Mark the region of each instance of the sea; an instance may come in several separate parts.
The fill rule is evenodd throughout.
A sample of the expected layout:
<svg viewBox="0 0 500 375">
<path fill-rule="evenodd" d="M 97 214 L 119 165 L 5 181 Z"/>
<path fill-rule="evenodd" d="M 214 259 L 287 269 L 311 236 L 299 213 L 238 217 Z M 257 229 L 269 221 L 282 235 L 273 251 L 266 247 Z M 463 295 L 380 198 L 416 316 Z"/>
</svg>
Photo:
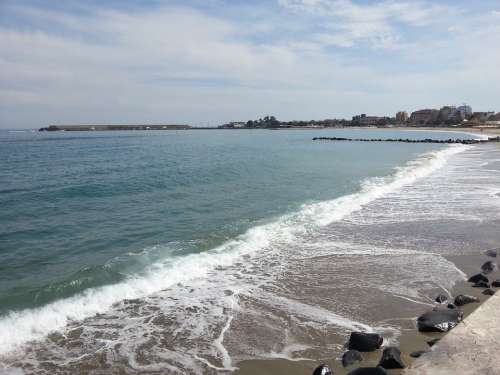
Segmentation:
<svg viewBox="0 0 500 375">
<path fill-rule="evenodd" d="M 218 130 L 63 132 L 0 131 L 0 374 L 210 374 L 236 372 L 240 361 L 278 358 L 296 361 L 338 356 L 351 330 L 382 333 L 388 341 L 398 343 L 404 321 L 413 320 L 419 310 L 430 308 L 436 293 L 450 294 L 454 285 L 467 277 L 452 258 L 500 247 L 500 148 L 496 145 L 425 144 L 312 141 L 315 136 L 434 139 L 479 137 L 461 133 L 419 131 L 325 130 Z"/>
</svg>

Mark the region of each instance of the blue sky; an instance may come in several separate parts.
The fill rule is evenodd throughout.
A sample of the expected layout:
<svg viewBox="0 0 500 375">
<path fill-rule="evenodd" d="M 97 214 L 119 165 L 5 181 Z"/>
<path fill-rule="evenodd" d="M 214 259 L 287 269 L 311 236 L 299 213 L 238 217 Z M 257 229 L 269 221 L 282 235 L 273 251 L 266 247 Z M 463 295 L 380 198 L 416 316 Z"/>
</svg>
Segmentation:
<svg viewBox="0 0 500 375">
<path fill-rule="evenodd" d="M 0 0 L 0 128 L 34 128 L 56 123 L 185 123 L 214 126 L 227 121 L 251 119 L 273 114 L 282 120 L 301 119 L 348 118 L 355 114 L 392 115 L 399 110 L 411 110 L 467 102 L 476 110 L 500 110 L 500 1 L 456 1 L 282 0 L 256 1 L 228 0 L 142 1 Z"/>
</svg>

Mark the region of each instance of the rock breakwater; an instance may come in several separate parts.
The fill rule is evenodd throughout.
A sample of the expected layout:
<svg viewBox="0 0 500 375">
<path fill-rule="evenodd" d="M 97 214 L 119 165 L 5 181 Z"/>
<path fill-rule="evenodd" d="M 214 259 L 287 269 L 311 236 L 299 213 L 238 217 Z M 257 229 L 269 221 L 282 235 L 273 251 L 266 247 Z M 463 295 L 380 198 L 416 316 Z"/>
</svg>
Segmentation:
<svg viewBox="0 0 500 375">
<path fill-rule="evenodd" d="M 356 138 L 334 137 L 314 137 L 312 141 L 337 141 L 360 142 L 389 142 L 412 143 L 426 143 L 449 144 L 458 144 L 471 145 L 475 144 L 496 143 L 500 142 L 500 136 L 495 137 L 490 137 L 487 139 L 448 139 L 442 140 L 432 139 L 428 138 L 424 139 L 382 138 Z"/>
</svg>

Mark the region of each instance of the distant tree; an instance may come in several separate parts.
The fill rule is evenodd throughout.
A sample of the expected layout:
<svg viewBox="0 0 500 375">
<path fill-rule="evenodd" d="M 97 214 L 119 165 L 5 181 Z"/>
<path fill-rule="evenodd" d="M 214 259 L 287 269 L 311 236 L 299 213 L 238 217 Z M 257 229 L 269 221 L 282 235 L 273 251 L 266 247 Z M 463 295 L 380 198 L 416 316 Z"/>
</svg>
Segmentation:
<svg viewBox="0 0 500 375">
<path fill-rule="evenodd" d="M 270 127 L 274 127 L 272 128 L 278 127 L 280 126 L 280 122 L 274 117 L 276 116 L 270 116 L 269 121 Z"/>
</svg>

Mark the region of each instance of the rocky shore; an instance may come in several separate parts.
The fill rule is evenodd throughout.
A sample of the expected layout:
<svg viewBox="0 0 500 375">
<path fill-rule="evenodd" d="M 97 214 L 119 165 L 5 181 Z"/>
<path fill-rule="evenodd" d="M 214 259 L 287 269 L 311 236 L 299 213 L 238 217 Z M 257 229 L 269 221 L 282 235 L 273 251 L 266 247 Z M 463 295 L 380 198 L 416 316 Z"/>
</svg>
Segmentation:
<svg viewBox="0 0 500 375">
<path fill-rule="evenodd" d="M 253 361 L 237 364 L 240 369 L 237 374 L 246 375 L 257 371 L 261 373 L 319 375 L 372 375 L 433 374 L 433 372 L 413 372 L 413 363 L 417 364 L 422 368 L 422 363 L 426 363 L 427 355 L 435 363 L 437 354 L 433 354 L 436 348 L 440 348 L 440 341 L 449 332 L 462 326 L 465 318 L 473 313 L 482 303 L 487 301 L 496 294 L 496 289 L 500 287 L 500 274 L 496 260 L 500 249 L 489 249 L 476 256 L 460 261 L 462 268 L 469 274 L 468 279 L 452 290 L 453 295 L 436 294 L 434 302 L 434 307 L 420 313 L 413 322 L 404 329 L 397 346 L 381 334 L 373 332 L 352 331 L 345 345 L 343 354 L 337 358 L 315 362 L 290 362 L 285 360 L 263 361 Z M 465 266 L 472 261 L 481 263 L 481 267 Z M 470 374 L 480 374 L 471 369 Z"/>
<path fill-rule="evenodd" d="M 401 358 L 401 351 L 398 347 L 389 345 L 384 347 L 384 337 L 376 333 L 352 332 L 346 346 L 348 350 L 343 354 L 341 361 L 344 368 L 357 367 L 347 373 L 349 375 L 381 375 L 395 373 L 387 371 L 395 370 L 399 373 L 408 366 Z M 435 297 L 435 307 L 419 316 L 416 320 L 416 330 L 422 334 L 429 333 L 447 333 L 460 324 L 463 320 L 464 315 L 463 306 L 481 302 L 478 297 L 467 294 L 458 294 L 453 298 L 440 294 Z M 499 249 L 491 249 L 484 252 L 484 256 L 494 258 L 484 262 L 478 270 L 479 272 L 472 275 L 467 280 L 471 288 L 481 289 L 481 294 L 488 297 L 495 295 L 496 289 L 500 287 L 500 279 L 491 279 L 487 276 L 498 272 L 498 265 L 496 261 Z M 362 367 L 363 359 L 362 353 L 380 351 L 383 347 L 378 366 Z M 427 341 L 428 347 L 408 353 L 413 358 L 418 358 L 432 351 L 432 347 L 440 341 L 441 337 L 436 337 Z M 334 375 L 334 371 L 326 364 L 321 364 L 313 371 L 313 375 Z M 469 374 L 478 374 L 482 372 L 469 369 Z M 426 366 L 419 363 L 420 368 Z M 418 372 L 424 374 L 433 372 Z"/>
</svg>

